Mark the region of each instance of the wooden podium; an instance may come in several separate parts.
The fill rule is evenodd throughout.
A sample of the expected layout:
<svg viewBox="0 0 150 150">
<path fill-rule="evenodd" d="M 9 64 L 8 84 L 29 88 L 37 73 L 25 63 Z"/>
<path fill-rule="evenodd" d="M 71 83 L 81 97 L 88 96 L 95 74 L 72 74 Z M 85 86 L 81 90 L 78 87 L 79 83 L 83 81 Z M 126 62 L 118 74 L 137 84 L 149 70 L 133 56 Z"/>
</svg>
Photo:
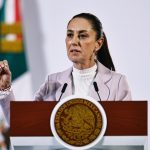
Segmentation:
<svg viewBox="0 0 150 150">
<path fill-rule="evenodd" d="M 101 104 L 106 112 L 107 120 L 107 128 L 103 140 L 96 146 L 98 147 L 104 145 L 143 145 L 145 150 L 147 149 L 148 127 L 147 111 L 148 107 L 147 101 L 125 101 L 123 102 L 119 101 L 115 102 L 111 101 L 110 102 L 102 101 Z M 50 127 L 50 119 L 51 113 L 53 109 L 57 103 L 56 101 L 42 102 L 26 102 L 13 101 L 11 104 L 11 109 L 10 132 L 11 140 L 13 145 L 48 145 L 52 146 L 54 144 L 59 146 L 57 147 L 62 147 L 55 139 L 52 134 Z"/>
</svg>

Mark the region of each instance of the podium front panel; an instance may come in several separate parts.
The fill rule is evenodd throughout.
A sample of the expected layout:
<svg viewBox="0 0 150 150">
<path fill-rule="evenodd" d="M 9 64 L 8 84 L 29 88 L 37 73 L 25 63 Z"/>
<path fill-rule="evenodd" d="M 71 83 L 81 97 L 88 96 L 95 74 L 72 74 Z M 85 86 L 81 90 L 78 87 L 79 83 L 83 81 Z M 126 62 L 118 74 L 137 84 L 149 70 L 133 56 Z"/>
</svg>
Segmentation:
<svg viewBox="0 0 150 150">
<path fill-rule="evenodd" d="M 147 136 L 147 101 L 123 101 L 112 102 L 114 101 L 109 102 L 103 101 L 104 102 L 100 102 L 104 109 L 106 113 L 107 119 L 107 128 L 105 134 L 105 136 Z M 36 102 L 38 101 L 32 102 L 12 101 L 11 104 L 11 110 L 10 129 L 11 127 L 10 134 L 12 136 L 53 136 L 50 127 L 50 119 L 51 113 L 53 109 L 57 103 L 56 101 L 42 102 Z"/>
</svg>

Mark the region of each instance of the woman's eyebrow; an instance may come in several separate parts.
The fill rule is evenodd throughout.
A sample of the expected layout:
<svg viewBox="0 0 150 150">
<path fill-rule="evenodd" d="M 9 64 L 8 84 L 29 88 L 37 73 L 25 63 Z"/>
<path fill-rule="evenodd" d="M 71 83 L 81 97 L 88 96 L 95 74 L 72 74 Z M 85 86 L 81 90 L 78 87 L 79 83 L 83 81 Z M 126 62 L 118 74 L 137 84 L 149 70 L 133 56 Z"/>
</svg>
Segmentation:
<svg viewBox="0 0 150 150">
<path fill-rule="evenodd" d="M 87 30 L 78 30 L 76 31 L 80 33 L 89 32 Z M 67 32 L 73 32 L 77 30 L 74 30 L 68 29 Z"/>
<path fill-rule="evenodd" d="M 71 29 L 67 30 L 67 32 L 73 32 L 73 30 L 69 30 Z"/>
<path fill-rule="evenodd" d="M 88 32 L 87 30 L 80 30 L 79 33 L 83 33 Z"/>
</svg>

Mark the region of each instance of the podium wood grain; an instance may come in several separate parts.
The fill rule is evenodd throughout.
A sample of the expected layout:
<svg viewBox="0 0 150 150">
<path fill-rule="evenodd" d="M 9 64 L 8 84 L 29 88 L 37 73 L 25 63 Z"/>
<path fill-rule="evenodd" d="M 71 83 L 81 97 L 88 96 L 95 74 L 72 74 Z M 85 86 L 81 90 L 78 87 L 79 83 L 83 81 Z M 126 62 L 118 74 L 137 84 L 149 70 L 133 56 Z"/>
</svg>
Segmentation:
<svg viewBox="0 0 150 150">
<path fill-rule="evenodd" d="M 122 101 L 114 102 L 109 102 L 103 101 L 101 103 L 106 113 L 107 119 L 107 127 L 105 135 L 110 136 L 146 136 L 147 134 L 147 101 L 128 101 L 120 102 Z M 51 113 L 54 107 L 57 103 L 56 101 L 42 102 L 24 102 L 14 101 L 10 103 L 11 107 L 11 111 L 10 128 L 10 135 L 13 136 L 52 136 L 52 133 L 50 127 L 50 119 Z"/>
</svg>

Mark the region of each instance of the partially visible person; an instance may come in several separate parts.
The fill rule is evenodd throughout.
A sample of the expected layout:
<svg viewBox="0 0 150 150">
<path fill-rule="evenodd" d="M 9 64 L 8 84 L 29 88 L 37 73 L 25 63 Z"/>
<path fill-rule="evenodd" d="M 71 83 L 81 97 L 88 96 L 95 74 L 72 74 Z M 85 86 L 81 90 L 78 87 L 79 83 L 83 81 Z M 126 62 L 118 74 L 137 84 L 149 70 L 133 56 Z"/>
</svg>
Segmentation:
<svg viewBox="0 0 150 150">
<path fill-rule="evenodd" d="M 58 101 L 58 100 L 68 96 L 73 94 L 78 95 L 87 95 L 92 97 L 96 100 L 111 101 L 123 101 L 132 99 L 131 92 L 129 87 L 125 76 L 116 72 L 108 47 L 106 37 L 103 30 L 102 25 L 100 21 L 97 17 L 92 14 L 86 13 L 82 13 L 73 17 L 69 22 L 67 26 L 66 44 L 68 59 L 74 64 L 70 68 L 64 71 L 49 75 L 46 80 L 43 84 L 35 94 L 35 100 L 40 101 L 49 101 L 54 100 Z M 6 60 L 0 62 L 0 90 L 1 94 L 0 95 L 0 104 L 1 104 L 5 114 L 9 123 L 10 113 L 10 101 L 15 99 L 11 87 L 11 72 L 9 68 L 8 64 Z M 93 83 L 96 83 L 99 89 L 99 97 L 95 90 Z M 67 85 L 66 89 L 64 93 L 60 99 L 61 92 L 66 82 L 66 86 Z M 58 61 L 56 57 L 56 63 Z"/>
<path fill-rule="evenodd" d="M 5 120 L 3 115 L 0 111 L 0 150 L 9 150 L 9 141 L 8 141 L 9 139 L 9 135 L 7 134 L 8 132 L 7 133 L 8 129 L 5 124 Z"/>
</svg>

